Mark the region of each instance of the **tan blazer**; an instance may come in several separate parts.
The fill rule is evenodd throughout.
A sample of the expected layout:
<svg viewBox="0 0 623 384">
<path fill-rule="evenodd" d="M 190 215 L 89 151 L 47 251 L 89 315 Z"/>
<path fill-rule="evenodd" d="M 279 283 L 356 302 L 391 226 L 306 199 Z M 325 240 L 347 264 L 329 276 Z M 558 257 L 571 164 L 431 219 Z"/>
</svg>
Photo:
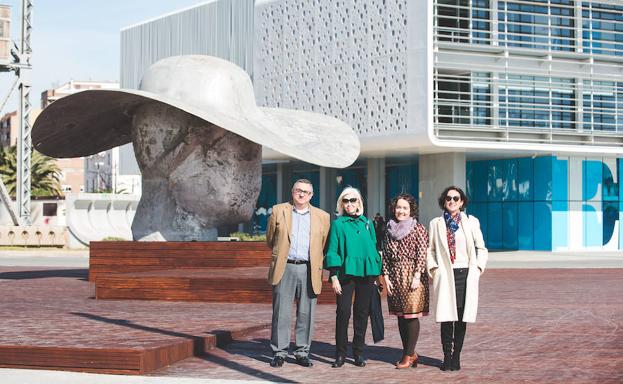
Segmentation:
<svg viewBox="0 0 623 384">
<path fill-rule="evenodd" d="M 269 269 L 268 280 L 270 284 L 274 285 L 278 284 L 284 273 L 290 247 L 290 239 L 292 220 L 292 215 L 293 205 L 289 203 L 283 203 L 273 206 L 272 213 L 268 223 L 266 235 L 267 243 L 272 250 L 272 256 Z M 330 218 L 329 214 L 322 210 L 310 205 L 310 222 L 311 226 L 310 245 L 310 266 L 312 287 L 315 294 L 320 294 L 322 285 L 322 276 L 323 268 L 324 250 L 330 226 Z"/>
</svg>

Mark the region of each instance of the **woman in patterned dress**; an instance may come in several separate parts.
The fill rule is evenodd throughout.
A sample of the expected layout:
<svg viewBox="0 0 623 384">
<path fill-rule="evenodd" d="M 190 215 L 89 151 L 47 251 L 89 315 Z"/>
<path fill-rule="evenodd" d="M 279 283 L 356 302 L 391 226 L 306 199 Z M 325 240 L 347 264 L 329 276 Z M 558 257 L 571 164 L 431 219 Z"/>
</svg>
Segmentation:
<svg viewBox="0 0 623 384">
<path fill-rule="evenodd" d="M 426 270 L 426 252 L 428 244 L 428 233 L 424 226 L 418 223 L 416 219 L 417 211 L 417 204 L 414 197 L 408 194 L 400 194 L 392 200 L 390 207 L 393 218 L 388 222 L 383 247 L 383 272 L 386 289 L 389 309 L 390 313 L 396 315 L 398 319 L 398 325 L 403 347 L 402 359 L 396 363 L 396 368 L 401 369 L 417 366 L 417 356 L 415 349 L 420 329 L 419 318 L 428 315 L 429 307 L 429 285 Z"/>
</svg>

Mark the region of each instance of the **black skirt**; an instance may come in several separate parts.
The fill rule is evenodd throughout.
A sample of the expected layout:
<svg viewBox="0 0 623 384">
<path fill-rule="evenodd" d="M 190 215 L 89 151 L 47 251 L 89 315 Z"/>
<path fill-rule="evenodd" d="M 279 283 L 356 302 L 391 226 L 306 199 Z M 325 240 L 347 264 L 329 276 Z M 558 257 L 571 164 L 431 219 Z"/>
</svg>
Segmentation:
<svg viewBox="0 0 623 384">
<path fill-rule="evenodd" d="M 465 302 L 466 283 L 468 272 L 468 268 L 457 268 L 452 271 L 454 271 L 455 289 L 456 297 L 457 309 L 460 309 L 464 308 Z"/>
</svg>

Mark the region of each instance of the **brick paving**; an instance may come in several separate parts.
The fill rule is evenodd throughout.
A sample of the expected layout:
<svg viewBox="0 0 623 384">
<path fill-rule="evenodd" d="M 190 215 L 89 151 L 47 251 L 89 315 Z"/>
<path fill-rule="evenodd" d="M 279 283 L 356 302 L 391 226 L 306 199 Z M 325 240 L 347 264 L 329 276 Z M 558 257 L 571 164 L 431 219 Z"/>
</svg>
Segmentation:
<svg viewBox="0 0 623 384">
<path fill-rule="evenodd" d="M 391 364 L 400 357 L 399 340 L 395 318 L 386 316 L 386 341 L 368 347 L 369 365 L 362 369 L 349 364 L 338 370 L 329 367 L 334 355 L 334 305 L 318 305 L 316 331 L 312 347 L 314 367 L 304 368 L 289 362 L 279 369 L 269 367 L 269 330 L 263 329 L 200 357 L 190 358 L 155 372 L 151 376 L 251 380 L 255 378 L 274 381 L 316 383 L 331 381 L 366 383 L 370 382 L 543 383 L 557 382 L 574 383 L 623 383 L 623 269 L 576 269 L 502 270 L 487 270 L 482 279 L 478 323 L 468 326 L 460 372 L 441 372 L 438 367 L 441 351 L 438 326 L 431 315 L 423 319 L 417 350 L 421 357 L 419 368 L 398 371 Z M 158 345 L 176 338 L 190 338 L 223 330 L 243 330 L 248 327 L 262 327 L 270 322 L 270 304 L 226 304 L 140 301 L 115 301 L 93 300 L 94 287 L 86 281 L 87 271 L 82 269 L 49 270 L 32 267 L 2 267 L 0 271 L 0 345 L 72 346 L 81 347 L 137 347 Z"/>
</svg>

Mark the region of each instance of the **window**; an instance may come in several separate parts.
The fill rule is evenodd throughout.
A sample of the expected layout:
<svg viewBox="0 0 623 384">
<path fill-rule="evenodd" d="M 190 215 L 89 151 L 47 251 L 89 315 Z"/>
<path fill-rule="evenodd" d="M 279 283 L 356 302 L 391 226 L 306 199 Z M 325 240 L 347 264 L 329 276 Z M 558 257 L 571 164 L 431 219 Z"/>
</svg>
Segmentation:
<svg viewBox="0 0 623 384">
<path fill-rule="evenodd" d="M 500 76 L 499 96 L 500 107 L 499 112 L 501 126 L 564 129 L 575 128 L 575 88 L 573 79 L 554 78 L 523 75 L 509 75 Z"/>
<path fill-rule="evenodd" d="M 623 6 L 619 5 L 610 5 L 599 3 L 582 2 L 582 9 L 583 47 L 585 52 L 596 54 L 623 56 Z"/>
<path fill-rule="evenodd" d="M 503 46 L 560 51 L 575 51 L 575 26 L 573 4 L 573 0 L 552 0 L 549 5 L 547 1 L 532 1 L 528 3 L 509 1 L 498 1 L 498 19 L 499 45 Z"/>
<path fill-rule="evenodd" d="M 50 217 L 51 216 L 57 216 L 57 207 L 58 209 L 57 203 L 43 203 L 42 211 L 43 211 L 42 215 Z"/>
<path fill-rule="evenodd" d="M 583 105 L 584 109 L 583 120 L 585 130 L 612 131 L 623 131 L 623 83 L 606 81 L 596 81 L 584 80 Z"/>
</svg>

